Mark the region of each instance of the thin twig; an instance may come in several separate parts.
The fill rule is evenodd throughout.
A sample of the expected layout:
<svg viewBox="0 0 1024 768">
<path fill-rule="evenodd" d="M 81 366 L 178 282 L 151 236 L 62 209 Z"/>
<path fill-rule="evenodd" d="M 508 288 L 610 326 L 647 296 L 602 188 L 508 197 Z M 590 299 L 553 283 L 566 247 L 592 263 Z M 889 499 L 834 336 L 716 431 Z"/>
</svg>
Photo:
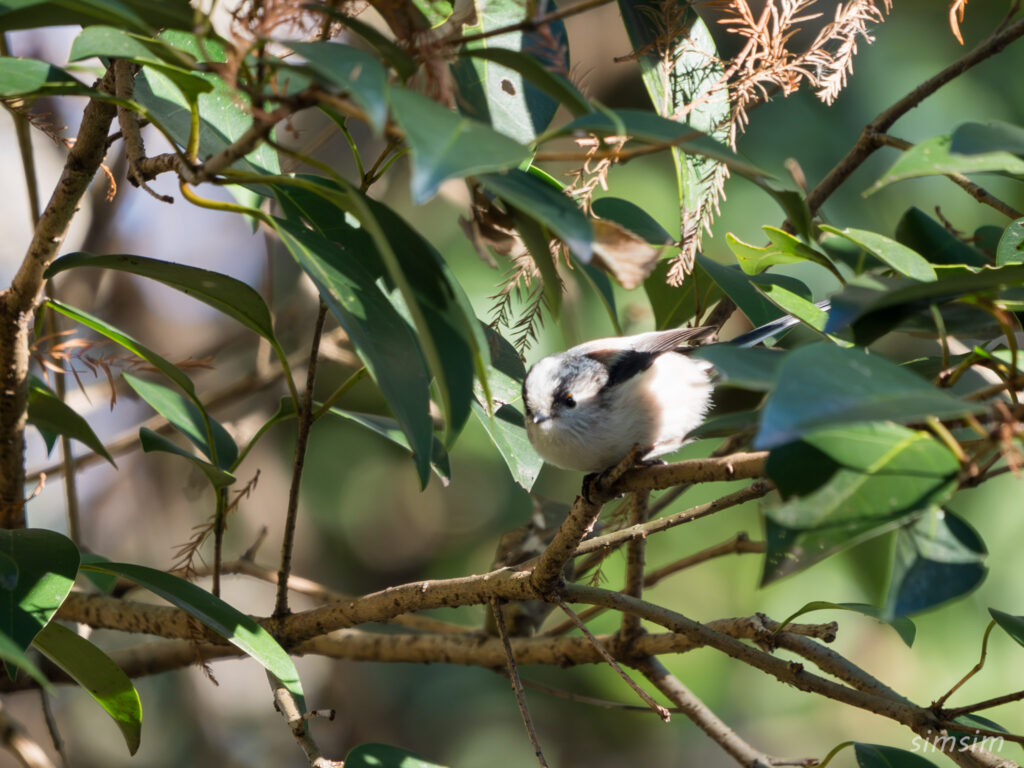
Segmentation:
<svg viewBox="0 0 1024 768">
<path fill-rule="evenodd" d="M 659 704 L 630 677 L 625 672 L 608 651 L 589 630 L 576 614 L 560 597 L 556 597 L 557 604 L 576 625 L 584 635 L 594 646 L 605 660 L 612 668 L 664 722 L 669 722 L 671 717 L 668 709 Z"/>
<path fill-rule="evenodd" d="M 983 636 L 979 661 L 949 690 L 932 703 L 932 709 L 936 711 L 941 710 L 944 704 L 957 690 L 982 669 L 987 657 L 987 649 L 989 638 L 996 625 L 995 619 L 989 622 Z"/>
<path fill-rule="evenodd" d="M 519 674 L 504 618 L 503 612 L 497 600 L 491 600 L 490 605 L 502 644 L 505 651 L 508 676 L 511 682 L 517 704 L 525 727 L 539 765 L 543 768 L 548 768 L 526 701 L 525 694 Z"/>
<path fill-rule="evenodd" d="M 962 715 L 980 710 L 994 707 L 1024 699 L 1024 691 L 1017 691 L 1012 693 L 1006 694 L 969 705 L 946 710 L 942 713 L 950 720 L 954 720 Z"/>
<path fill-rule="evenodd" d="M 307 444 L 313 417 L 312 409 L 315 379 L 321 339 L 327 311 L 327 305 L 320 301 L 312 339 L 307 373 L 306 388 L 302 401 L 301 411 L 298 415 L 298 426 L 291 484 L 289 490 L 288 505 L 282 542 L 282 550 L 280 566 L 278 574 L 278 586 L 274 616 L 279 617 L 289 614 L 288 599 L 288 587 L 297 521 L 299 494 Z"/>
</svg>

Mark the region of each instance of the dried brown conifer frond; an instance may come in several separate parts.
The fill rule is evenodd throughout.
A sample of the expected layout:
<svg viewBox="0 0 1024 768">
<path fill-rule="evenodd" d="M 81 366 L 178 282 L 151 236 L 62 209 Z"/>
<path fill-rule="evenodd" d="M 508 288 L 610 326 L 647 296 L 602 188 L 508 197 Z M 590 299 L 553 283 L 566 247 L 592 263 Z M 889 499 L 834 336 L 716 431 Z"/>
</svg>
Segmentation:
<svg viewBox="0 0 1024 768">
<path fill-rule="evenodd" d="M 563 174 L 570 180 L 565 190 L 568 195 L 577 201 L 582 209 L 589 215 L 593 215 L 592 207 L 593 195 L 597 188 L 608 190 L 607 176 L 612 165 L 620 161 L 621 150 L 630 137 L 626 136 L 608 136 L 600 138 L 592 134 L 588 136 L 575 139 L 575 143 L 586 151 L 586 158 L 582 166 Z"/>
<path fill-rule="evenodd" d="M 949 22 L 951 30 L 954 36 L 962 46 L 964 43 L 960 30 L 959 25 L 964 19 L 965 10 L 968 0 L 952 0 L 949 10 Z"/>
</svg>

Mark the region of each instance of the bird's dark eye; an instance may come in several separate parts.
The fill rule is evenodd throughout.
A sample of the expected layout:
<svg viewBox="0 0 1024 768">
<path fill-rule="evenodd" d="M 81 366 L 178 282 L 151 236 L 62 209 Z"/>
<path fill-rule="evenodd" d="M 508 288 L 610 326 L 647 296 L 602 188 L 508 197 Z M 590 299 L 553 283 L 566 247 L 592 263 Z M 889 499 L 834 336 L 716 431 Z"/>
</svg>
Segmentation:
<svg viewBox="0 0 1024 768">
<path fill-rule="evenodd" d="M 568 394 L 564 396 L 562 401 L 565 406 L 569 408 L 574 408 L 577 404 L 572 394 Z"/>
</svg>

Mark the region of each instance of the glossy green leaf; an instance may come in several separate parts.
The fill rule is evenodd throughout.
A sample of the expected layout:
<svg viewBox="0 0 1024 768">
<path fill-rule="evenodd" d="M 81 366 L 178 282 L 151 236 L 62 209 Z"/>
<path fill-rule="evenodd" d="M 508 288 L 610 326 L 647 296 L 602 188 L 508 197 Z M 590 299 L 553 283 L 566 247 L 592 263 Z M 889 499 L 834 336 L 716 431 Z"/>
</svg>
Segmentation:
<svg viewBox="0 0 1024 768">
<path fill-rule="evenodd" d="M 41 430 L 54 434 L 61 434 L 82 443 L 116 467 L 116 463 L 91 428 L 87 421 L 49 389 L 44 382 L 34 376 L 30 376 L 29 389 L 28 422 Z"/>
<path fill-rule="evenodd" d="M 439 764 L 424 760 L 412 753 L 390 745 L 375 743 L 366 743 L 354 747 L 347 755 L 344 762 L 346 768 L 445 768 Z"/>
<path fill-rule="evenodd" d="M 87 571 L 82 573 L 98 590 L 105 594 L 111 594 L 117 586 L 118 579 L 115 575 L 91 571 Z M 82 552 L 80 560 L 81 564 L 85 564 L 109 562 L 109 558 L 89 552 Z"/>
<path fill-rule="evenodd" d="M 88 640 L 59 624 L 51 622 L 36 636 L 33 645 L 52 662 L 63 670 L 94 698 L 114 721 L 120 730 L 130 753 L 134 756 L 140 744 L 142 720 L 142 709 L 138 693 L 128 676 L 102 651 Z"/>
<path fill-rule="evenodd" d="M 797 294 L 778 284 L 756 285 L 757 290 L 785 313 L 796 318 L 809 327 L 822 333 L 828 322 L 828 313 L 811 301 Z"/>
<path fill-rule="evenodd" d="M 210 92 L 198 96 L 200 118 L 199 141 L 199 158 L 213 156 L 225 149 L 252 127 L 252 118 L 243 94 L 232 88 L 217 74 L 211 72 L 200 75 L 213 86 Z M 191 130 L 191 113 L 189 101 L 176 84 L 161 72 L 146 68 L 136 78 L 134 96 L 160 123 L 179 147 L 186 147 Z M 169 44 L 191 55 L 201 62 L 223 63 L 227 59 L 224 50 L 214 39 L 205 38 L 201 48 L 193 34 L 166 30 L 160 37 Z M 276 151 L 269 144 L 261 143 L 257 148 L 231 165 L 231 169 L 262 174 L 277 174 L 280 169 Z M 249 189 L 232 185 L 228 189 L 241 206 L 253 208 L 259 207 L 261 195 Z"/>
<path fill-rule="evenodd" d="M 1017 616 L 1006 613 L 993 608 L 989 608 L 989 613 L 999 626 L 1014 640 L 1019 644 L 1024 646 L 1024 616 Z"/>
<path fill-rule="evenodd" d="M 453 0 L 411 0 L 411 5 L 415 7 L 422 15 L 427 24 L 432 28 L 440 24 L 450 17 L 453 11 L 454 5 Z"/>
<path fill-rule="evenodd" d="M 227 470 L 232 467 L 238 455 L 237 445 L 221 424 L 201 411 L 194 402 L 175 390 L 158 383 L 137 377 L 125 371 L 122 377 L 140 397 L 192 442 L 219 468 Z M 210 439 L 212 433 L 212 446 Z"/>
<path fill-rule="evenodd" d="M 574 117 L 591 112 L 589 103 L 569 80 L 562 74 L 549 68 L 534 56 L 521 50 L 517 50 L 501 47 L 488 47 L 486 48 L 466 48 L 459 55 L 494 63 L 518 74 L 517 82 L 513 82 L 499 69 L 495 76 L 503 79 L 499 81 L 497 90 L 510 96 L 518 95 L 509 91 L 510 87 L 514 91 L 519 84 L 538 89 L 552 99 L 564 106 Z M 492 77 L 485 75 L 485 82 L 490 84 Z M 528 136 L 519 140 L 530 140 L 534 136 Z"/>
<path fill-rule="evenodd" d="M 858 768 L 935 768 L 935 764 L 915 753 L 893 747 L 883 745 L 855 742 L 854 750 Z M 915 743 L 921 737 L 915 737 Z"/>
<path fill-rule="evenodd" d="M 435 195 L 443 181 L 452 178 L 461 178 L 478 173 L 514 168 L 530 156 L 526 147 L 495 131 L 484 123 L 456 114 L 431 99 L 397 85 L 390 90 L 390 99 L 394 118 L 403 131 L 412 156 L 412 192 L 415 203 L 424 203 Z"/>
<path fill-rule="evenodd" d="M 577 258 L 586 263 L 590 261 L 594 236 L 593 227 L 573 200 L 531 174 L 517 170 L 511 170 L 505 173 L 480 175 L 476 178 L 486 190 L 543 224 L 556 236 L 563 241 Z"/>
<path fill-rule="evenodd" d="M 561 102 L 574 114 L 589 111 L 589 105 L 561 73 L 569 71 L 568 37 L 561 19 L 545 25 L 542 30 L 524 31 L 513 29 L 500 34 L 492 34 L 497 30 L 521 23 L 528 12 L 520 0 L 474 0 L 476 23 L 463 29 L 466 35 L 489 33 L 486 37 L 468 42 L 460 52 L 460 57 L 451 66 L 459 92 L 458 107 L 464 114 L 488 123 L 501 133 L 523 143 L 531 142 L 548 127 Z"/>
<path fill-rule="evenodd" d="M 867 354 L 859 349 L 844 349 L 830 343 L 818 343 L 797 348 L 787 356 L 779 370 L 778 381 L 764 408 L 761 425 L 754 443 L 758 449 L 772 448 L 797 439 L 815 429 L 836 424 L 886 420 L 907 424 L 930 417 L 953 418 L 984 410 L 984 405 L 962 401 L 935 387 L 915 374 L 877 355 Z"/>
<path fill-rule="evenodd" d="M 0 630 L 0 658 L 9 672 L 17 669 L 23 671 L 39 683 L 40 687 L 49 692 L 53 692 L 54 688 L 45 675 L 19 645 L 4 632 Z"/>
<path fill-rule="evenodd" d="M 0 529 L 0 551 L 16 564 L 18 572 L 17 582 L 12 590 L 0 590 L 0 631 L 7 635 L 19 650 L 26 649 L 38 633 L 50 620 L 72 588 L 79 566 L 79 551 L 70 539 L 58 533 L 43 529 Z M 8 663 L 9 674 L 12 668 Z"/>
<path fill-rule="evenodd" d="M 139 432 L 141 446 L 145 452 L 164 452 L 180 456 L 190 461 L 207 476 L 214 488 L 220 488 L 228 486 L 234 483 L 236 479 L 232 474 L 211 463 L 203 460 L 178 446 L 167 438 L 145 427 L 141 427 Z"/>
<path fill-rule="evenodd" d="M 866 250 L 896 271 L 920 281 L 929 282 L 937 279 L 935 271 L 928 261 L 917 252 L 894 240 L 870 231 L 850 228 L 840 229 L 826 225 L 820 227 L 825 231 L 847 239 Z"/>
<path fill-rule="evenodd" d="M 865 192 L 869 195 L 896 181 L 923 176 L 953 174 L 968 174 L 984 172 L 1001 172 L 1018 175 L 1024 174 L 1024 159 L 1005 151 L 964 154 L 952 151 L 952 136 L 944 135 L 924 140 L 905 151 L 880 179 Z"/>
<path fill-rule="evenodd" d="M 318 287 L 321 296 L 351 339 L 354 346 L 401 424 L 412 448 L 421 484 L 426 485 L 429 473 L 429 459 L 433 434 L 429 408 L 429 375 L 417 340 L 407 322 L 392 306 L 355 253 L 327 240 L 298 221 L 274 218 L 273 223 L 285 246 Z"/>
<path fill-rule="evenodd" d="M 321 82 L 350 95 L 352 99 L 365 113 L 369 124 L 378 136 L 382 133 L 387 117 L 387 74 L 375 56 L 352 46 L 329 42 L 288 42 L 288 46 L 306 61 L 307 66 Z"/>
<path fill-rule="evenodd" d="M 751 245 L 743 242 L 730 233 L 726 237 L 727 244 L 737 258 L 739 265 L 746 274 L 753 275 L 759 274 L 769 267 L 776 265 L 798 263 L 809 261 L 823 266 L 833 272 L 835 269 L 825 254 L 805 244 L 794 236 L 776 227 L 764 226 L 763 228 L 770 241 L 769 245 L 761 247 Z"/>
<path fill-rule="evenodd" d="M 91 96 L 97 94 L 94 89 L 87 87 L 63 70 L 43 61 L 31 59 L 0 57 L 0 98 L 7 99 L 41 96 L 74 95 Z M 0 23 L 4 19 L 0 15 Z"/>
<path fill-rule="evenodd" d="M 672 243 L 674 239 L 653 217 L 642 208 L 629 200 L 613 197 L 603 197 L 593 201 L 591 208 L 594 214 L 601 218 L 611 220 L 652 244 L 661 245 Z"/>
<path fill-rule="evenodd" d="M 986 548 L 977 533 L 961 518 L 940 508 L 933 508 L 909 524 L 901 528 L 897 534 L 889 585 L 885 601 L 884 612 L 885 616 L 902 616 L 925 611 L 962 596 L 978 587 L 988 571 L 984 563 Z"/>
<path fill-rule="evenodd" d="M 778 284 L 797 294 L 809 299 L 811 295 L 810 290 L 798 280 L 784 275 L 766 274 L 747 276 L 737 265 L 728 266 L 717 262 L 699 253 L 695 262 L 719 287 L 724 294 L 729 297 L 746 316 L 755 327 L 762 325 L 780 317 L 783 313 L 757 290 L 756 285 Z"/>
<path fill-rule="evenodd" d="M 46 306 L 97 332 L 115 342 L 150 364 L 173 382 L 194 400 L 196 396 L 193 383 L 189 377 L 177 367 L 130 336 L 100 319 L 54 299 L 46 300 Z"/>
<path fill-rule="evenodd" d="M 982 253 L 953 234 L 939 222 L 916 207 L 910 207 L 898 222 L 895 232 L 896 239 L 924 257 L 933 264 L 964 264 L 978 267 L 987 265 L 989 261 Z"/>
<path fill-rule="evenodd" d="M 785 631 L 785 627 L 800 617 L 810 612 L 822 610 L 839 610 L 855 612 L 878 620 L 892 627 L 908 647 L 912 647 L 916 634 L 916 628 L 913 622 L 905 617 L 898 617 L 890 619 L 882 619 L 882 610 L 873 605 L 862 603 L 837 603 L 826 601 L 811 601 L 781 622 L 782 629 L 779 631 Z"/>
<path fill-rule="evenodd" d="M 968 122 L 957 127 L 951 137 L 951 152 L 965 154 L 981 154 L 996 151 L 1005 151 L 1017 155 L 1024 155 L 1024 130 L 1021 126 L 999 121 L 994 121 L 986 123 Z"/>
<path fill-rule="evenodd" d="M 765 393 L 772 389 L 780 366 L 787 353 L 760 347 L 744 348 L 726 343 L 705 345 L 696 348 L 691 355 L 714 364 L 716 373 L 721 377 L 720 385 L 728 385 Z"/>
<path fill-rule="evenodd" d="M 355 423 L 383 437 L 393 443 L 405 449 L 410 450 L 409 442 L 397 421 L 389 417 L 337 408 L 332 408 L 327 412 L 333 415 Z M 432 469 L 441 480 L 442 484 L 446 486 L 451 482 L 451 471 L 448 454 L 440 440 L 434 438 L 432 451 L 430 460 Z M 282 408 L 293 402 L 288 398 L 284 398 L 282 402 Z"/>
<path fill-rule="evenodd" d="M 96 255 L 83 252 L 77 252 L 63 256 L 52 263 L 44 275 L 47 279 L 66 270 L 79 267 L 92 267 L 122 271 L 158 281 L 214 308 L 276 345 L 272 319 L 268 307 L 258 292 L 241 281 L 223 274 L 195 267 L 133 255 Z"/>
<path fill-rule="evenodd" d="M 0 5 L 0 31 L 63 25 L 75 25 L 106 24 L 128 29 L 145 34 L 151 34 L 158 28 L 191 29 L 195 23 L 195 15 L 187 0 L 162 0 L 158 3 L 151 0 L 77 0 L 73 2 L 45 0 L 7 0 Z"/>
<path fill-rule="evenodd" d="M 765 511 L 767 551 L 763 577 L 764 584 L 801 570 L 840 550 L 898 527 L 907 518 L 947 500 L 956 489 L 957 459 L 943 446 L 926 433 L 883 422 L 824 429 L 807 434 L 802 441 L 772 450 L 765 471 L 776 484 L 784 502 Z"/>
<path fill-rule="evenodd" d="M 715 281 L 711 279 L 699 261 L 694 265 L 694 269 L 679 286 L 670 285 L 666 279 L 672 263 L 666 260 L 660 262 L 644 283 L 644 288 L 654 313 L 656 330 L 676 328 L 704 315 L 723 295 L 723 291 Z"/>
<path fill-rule="evenodd" d="M 996 254 L 996 261 L 997 265 L 1024 263 L 1024 217 L 1009 224 L 999 239 Z"/>
<path fill-rule="evenodd" d="M 265 629 L 250 618 L 212 594 L 189 582 L 165 572 L 135 564 L 107 562 L 82 565 L 82 569 L 111 573 L 130 580 L 180 608 L 253 658 L 283 683 L 296 699 L 301 711 L 305 711 L 303 692 L 296 668 L 291 658 Z"/>
</svg>

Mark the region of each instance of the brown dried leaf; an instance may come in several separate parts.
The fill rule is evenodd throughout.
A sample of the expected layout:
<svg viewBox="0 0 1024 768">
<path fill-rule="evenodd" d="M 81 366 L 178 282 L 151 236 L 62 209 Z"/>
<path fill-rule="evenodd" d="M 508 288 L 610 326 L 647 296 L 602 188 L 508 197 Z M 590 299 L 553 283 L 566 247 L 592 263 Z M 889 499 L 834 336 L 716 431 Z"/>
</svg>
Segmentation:
<svg viewBox="0 0 1024 768">
<path fill-rule="evenodd" d="M 627 290 L 638 287 L 653 271 L 665 247 L 651 245 L 637 235 L 616 223 L 605 219 L 591 219 L 594 232 L 592 264 L 606 271 Z"/>
<path fill-rule="evenodd" d="M 964 41 L 960 31 L 959 25 L 964 19 L 965 8 L 967 4 L 968 0 L 952 0 L 949 11 L 949 21 L 952 33 L 958 42 L 964 46 Z"/>
</svg>

